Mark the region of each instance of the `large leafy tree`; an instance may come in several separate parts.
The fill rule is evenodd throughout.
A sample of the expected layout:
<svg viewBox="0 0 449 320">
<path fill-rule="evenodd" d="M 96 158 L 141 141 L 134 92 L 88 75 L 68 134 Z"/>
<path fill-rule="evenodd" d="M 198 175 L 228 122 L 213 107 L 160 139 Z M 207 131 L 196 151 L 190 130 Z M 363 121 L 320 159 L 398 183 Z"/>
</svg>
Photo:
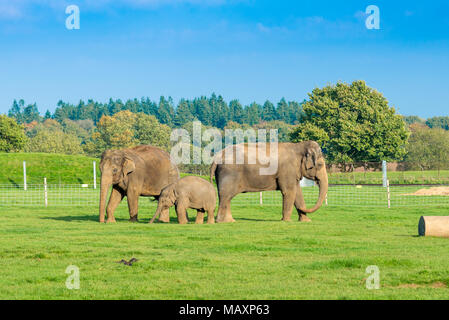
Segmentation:
<svg viewBox="0 0 449 320">
<path fill-rule="evenodd" d="M 14 119 L 9 117 L 5 115 L 0 115 L 0 152 L 10 152 L 21 151 L 25 146 L 27 142 L 27 138 L 24 132 L 23 126 L 17 123 Z"/>
<path fill-rule="evenodd" d="M 441 128 L 445 130 L 449 130 L 449 116 L 437 116 L 439 117 L 434 117 L 427 119 L 426 124 L 431 128 Z"/>
<path fill-rule="evenodd" d="M 81 146 L 81 142 L 75 135 L 71 134 L 64 133 L 64 131 L 48 129 L 50 128 L 41 127 L 34 137 L 30 139 L 29 143 L 26 148 L 26 151 L 31 152 L 57 153 L 62 154 L 82 154 L 83 150 Z"/>
<path fill-rule="evenodd" d="M 309 95 L 309 99 L 303 106 L 303 115 L 300 123 L 292 133 L 291 137 L 293 141 L 316 140 L 321 144 L 329 161 L 340 163 L 362 162 L 388 160 L 401 160 L 405 154 L 408 134 L 401 116 L 397 115 L 394 108 L 390 107 L 385 97 L 380 93 L 366 85 L 364 81 L 356 81 L 351 84 L 342 83 L 314 89 Z"/>
<path fill-rule="evenodd" d="M 119 149 L 131 147 L 140 144 L 149 144 L 168 149 L 170 142 L 170 135 L 171 129 L 166 125 L 160 124 L 154 116 L 141 113 L 133 113 L 126 110 L 118 113 L 112 116 L 103 116 L 98 123 L 96 131 L 92 136 L 92 141 L 86 143 L 85 149 L 87 153 L 94 155 L 98 155 L 107 149 Z"/>
<path fill-rule="evenodd" d="M 166 125 L 159 123 L 155 117 L 151 115 L 147 115 L 140 113 L 136 119 L 133 127 L 134 135 L 134 139 L 140 144 L 148 144 L 160 147 L 168 151 L 170 144 L 170 140 L 171 128 Z"/>
<path fill-rule="evenodd" d="M 406 169 L 419 169 L 424 170 L 435 169 L 439 170 L 441 169 L 449 169 L 449 132 L 443 129 L 439 128 L 430 129 L 424 126 L 417 126 L 411 129 L 412 131 L 407 148 L 406 164 L 408 168 Z"/>
</svg>

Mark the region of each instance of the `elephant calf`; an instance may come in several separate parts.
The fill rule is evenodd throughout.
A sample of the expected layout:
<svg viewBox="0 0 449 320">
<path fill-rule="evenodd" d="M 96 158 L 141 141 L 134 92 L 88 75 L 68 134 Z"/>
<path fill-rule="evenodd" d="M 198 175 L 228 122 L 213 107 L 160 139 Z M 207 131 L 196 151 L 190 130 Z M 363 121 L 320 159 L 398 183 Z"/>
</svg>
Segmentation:
<svg viewBox="0 0 449 320">
<path fill-rule="evenodd" d="M 150 223 L 153 223 L 162 211 L 166 210 L 175 205 L 179 224 L 184 224 L 188 222 L 187 212 L 187 208 L 197 209 L 196 224 L 203 224 L 204 214 L 207 211 L 207 223 L 215 223 L 214 213 L 216 204 L 216 192 L 214 186 L 209 182 L 201 178 L 193 176 L 187 176 L 174 183 L 169 185 L 162 189 L 158 202 L 158 207 Z"/>
</svg>

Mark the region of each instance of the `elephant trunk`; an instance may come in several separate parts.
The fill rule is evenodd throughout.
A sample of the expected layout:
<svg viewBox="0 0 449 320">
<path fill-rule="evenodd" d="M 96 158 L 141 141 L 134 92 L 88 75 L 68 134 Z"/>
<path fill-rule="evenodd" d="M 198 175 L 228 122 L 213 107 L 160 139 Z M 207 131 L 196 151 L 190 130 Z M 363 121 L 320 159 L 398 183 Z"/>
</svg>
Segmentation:
<svg viewBox="0 0 449 320">
<path fill-rule="evenodd" d="M 102 173 L 101 180 L 100 196 L 99 215 L 99 220 L 102 224 L 105 220 L 105 208 L 107 196 L 108 191 L 112 183 L 112 181 L 111 177 L 107 177 L 106 173 Z"/>
<path fill-rule="evenodd" d="M 318 210 L 322 205 L 326 197 L 326 196 L 328 189 L 328 178 L 325 166 L 320 170 L 323 171 L 318 175 L 317 176 L 317 182 L 319 186 L 319 197 L 314 207 L 310 208 L 312 209 L 303 208 L 299 209 L 304 213 L 312 213 Z"/>
</svg>

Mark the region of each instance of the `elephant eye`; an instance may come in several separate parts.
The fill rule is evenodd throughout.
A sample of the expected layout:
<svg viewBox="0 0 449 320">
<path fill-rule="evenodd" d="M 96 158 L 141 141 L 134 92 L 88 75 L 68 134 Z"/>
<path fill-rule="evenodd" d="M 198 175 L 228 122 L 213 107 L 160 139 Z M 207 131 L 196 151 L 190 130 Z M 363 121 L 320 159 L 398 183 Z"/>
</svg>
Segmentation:
<svg viewBox="0 0 449 320">
<path fill-rule="evenodd" d="M 113 171 L 113 173 L 117 173 L 117 168 L 114 168 Z"/>
</svg>

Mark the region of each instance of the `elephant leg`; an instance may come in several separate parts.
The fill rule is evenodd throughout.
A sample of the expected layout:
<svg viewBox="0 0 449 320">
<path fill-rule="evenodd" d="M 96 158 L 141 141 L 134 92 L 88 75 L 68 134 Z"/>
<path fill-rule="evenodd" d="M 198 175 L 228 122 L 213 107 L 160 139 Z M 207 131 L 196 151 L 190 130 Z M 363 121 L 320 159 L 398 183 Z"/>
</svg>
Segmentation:
<svg viewBox="0 0 449 320">
<path fill-rule="evenodd" d="M 231 212 L 231 208 L 230 204 L 232 199 L 230 196 L 223 196 L 225 197 L 220 197 L 219 209 L 218 210 L 216 222 L 217 220 L 217 223 L 236 222 L 235 221 L 232 216 Z"/>
<path fill-rule="evenodd" d="M 166 209 L 162 211 L 160 216 L 158 220 L 158 221 L 166 223 L 169 223 L 170 222 L 169 213 L 169 209 Z"/>
<path fill-rule="evenodd" d="M 134 222 L 138 221 L 138 203 L 139 197 L 138 193 L 132 190 L 131 191 L 129 190 L 127 194 L 127 198 L 129 211 L 130 218 L 129 220 L 130 222 Z"/>
<path fill-rule="evenodd" d="M 209 208 L 207 211 L 207 224 L 213 224 L 215 223 L 215 219 L 214 215 L 215 211 L 215 207 L 213 208 Z"/>
<path fill-rule="evenodd" d="M 302 208 L 306 208 L 306 207 L 303 195 L 302 194 L 302 190 L 300 186 L 297 186 L 297 189 L 295 201 L 295 207 L 298 213 L 299 219 L 299 221 L 304 222 L 310 222 L 311 220 L 308 216 L 299 209 Z"/>
<path fill-rule="evenodd" d="M 204 220 L 204 211 L 202 210 L 197 210 L 197 214 L 195 223 L 198 224 L 203 224 Z"/>
<path fill-rule="evenodd" d="M 219 223 L 235 222 L 232 216 L 231 211 L 231 201 L 234 196 L 238 194 L 241 190 L 236 189 L 238 185 L 238 182 L 236 178 L 228 176 L 218 180 L 218 189 L 219 203 L 219 207 L 217 215 L 216 222 Z"/>
<path fill-rule="evenodd" d="M 176 211 L 178 219 L 179 224 L 186 224 L 188 223 L 187 212 L 187 206 L 185 202 L 183 201 L 179 201 L 176 206 Z"/>
<path fill-rule="evenodd" d="M 107 223 L 115 223 L 116 221 L 114 215 L 115 210 L 122 200 L 124 196 L 124 192 L 114 187 L 113 187 L 111 192 L 111 196 L 110 196 L 106 211 L 107 213 Z"/>
<path fill-rule="evenodd" d="M 292 188 L 288 188 L 288 189 L 281 190 L 283 197 L 283 207 L 282 216 L 283 214 L 282 220 L 285 221 L 291 221 L 291 216 L 295 200 L 296 190 L 292 190 Z"/>
</svg>

